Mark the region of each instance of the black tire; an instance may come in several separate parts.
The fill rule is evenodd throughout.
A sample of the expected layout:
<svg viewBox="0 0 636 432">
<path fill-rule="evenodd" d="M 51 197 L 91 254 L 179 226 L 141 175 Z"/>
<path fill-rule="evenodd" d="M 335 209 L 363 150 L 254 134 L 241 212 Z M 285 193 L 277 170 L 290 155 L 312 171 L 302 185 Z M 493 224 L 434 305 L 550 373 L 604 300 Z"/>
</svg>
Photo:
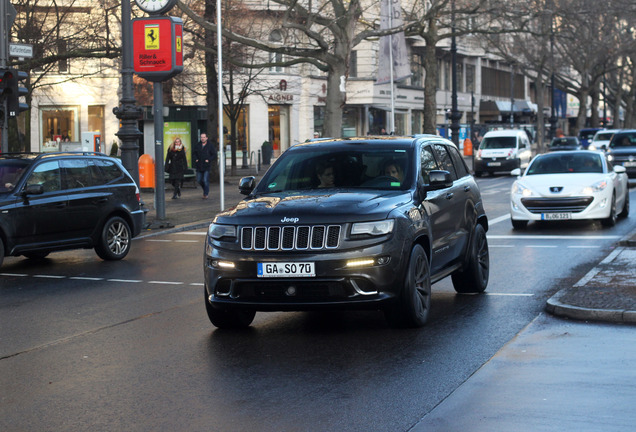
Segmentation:
<svg viewBox="0 0 636 432">
<path fill-rule="evenodd" d="M 419 245 L 415 245 L 412 249 L 408 267 L 404 279 L 404 284 L 399 296 L 394 303 L 385 310 L 385 317 L 390 324 L 397 327 L 408 328 L 413 328 L 425 326 L 429 316 L 431 304 L 431 289 L 430 272 L 428 258 L 423 248 Z"/>
<path fill-rule="evenodd" d="M 626 192 L 625 200 L 624 205 L 622 211 L 618 215 L 619 218 L 627 218 L 629 214 L 630 206 L 629 189 L 627 189 Z"/>
<path fill-rule="evenodd" d="M 97 255 L 104 260 L 119 260 L 124 258 L 128 253 L 131 247 L 132 240 L 132 236 L 130 228 L 127 222 L 121 217 L 116 216 L 107 220 L 103 227 L 99 240 L 95 248 Z"/>
<path fill-rule="evenodd" d="M 601 224 L 605 227 L 611 227 L 615 226 L 617 221 L 616 204 L 616 199 L 615 194 L 613 194 L 611 203 L 610 212 L 609 216 L 606 218 L 601 220 Z"/>
<path fill-rule="evenodd" d="M 225 310 L 213 307 L 210 303 L 207 297 L 207 292 L 204 288 L 204 300 L 208 317 L 211 323 L 215 326 L 221 329 L 243 329 L 249 327 L 251 323 L 252 323 L 256 313 L 254 310 Z"/>
<path fill-rule="evenodd" d="M 459 293 L 469 293 L 474 294 L 484 292 L 488 284 L 489 278 L 489 252 L 487 239 L 485 230 L 482 225 L 478 224 L 474 228 L 471 240 L 469 253 L 466 264 L 462 270 L 454 272 L 451 277 L 454 288 Z"/>
<path fill-rule="evenodd" d="M 0 267 L 1 267 L 5 256 L 4 245 L 1 237 L 0 240 Z"/>
<path fill-rule="evenodd" d="M 522 230 L 526 228 L 528 224 L 528 221 L 526 220 L 519 220 L 511 219 L 511 222 L 514 230 Z"/>
<path fill-rule="evenodd" d="M 36 252 L 28 252 L 23 254 L 26 258 L 34 260 L 39 260 L 43 259 L 48 256 L 50 252 L 46 251 L 40 251 Z"/>
</svg>

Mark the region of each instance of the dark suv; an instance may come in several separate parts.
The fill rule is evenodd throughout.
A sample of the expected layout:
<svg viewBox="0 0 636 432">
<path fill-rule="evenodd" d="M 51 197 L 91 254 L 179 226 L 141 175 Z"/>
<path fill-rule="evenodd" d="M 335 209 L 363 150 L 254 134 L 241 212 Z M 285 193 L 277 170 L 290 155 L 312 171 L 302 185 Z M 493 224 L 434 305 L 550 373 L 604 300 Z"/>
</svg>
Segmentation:
<svg viewBox="0 0 636 432">
<path fill-rule="evenodd" d="M 636 179 L 636 130 L 620 130 L 613 135 L 609 144 L 607 151 L 607 159 L 614 165 L 620 165 L 625 167 L 627 174 L 630 179 Z"/>
<path fill-rule="evenodd" d="M 419 327 L 427 321 L 431 303 L 431 284 L 450 275 L 457 293 L 481 293 L 486 289 L 489 273 L 489 255 L 486 234 L 488 223 L 478 188 L 454 143 L 434 136 L 333 139 L 295 145 L 280 156 L 256 186 L 253 176 L 242 179 L 239 188 L 247 197 L 235 207 L 217 215 L 210 226 L 206 240 L 204 261 L 206 310 L 213 325 L 223 328 L 250 326 L 256 311 L 279 311 L 348 308 L 382 309 L 391 324 L 401 327 Z"/>
<path fill-rule="evenodd" d="M 139 234 L 144 223 L 145 213 L 137 185 L 118 160 L 99 153 L 70 153 L 19 154 L 0 154 L 0 266 L 5 256 L 23 255 L 29 258 L 42 258 L 54 251 L 82 248 L 94 248 L 99 257 L 106 260 L 116 260 L 124 258 L 130 250 L 132 238 Z"/>
</svg>

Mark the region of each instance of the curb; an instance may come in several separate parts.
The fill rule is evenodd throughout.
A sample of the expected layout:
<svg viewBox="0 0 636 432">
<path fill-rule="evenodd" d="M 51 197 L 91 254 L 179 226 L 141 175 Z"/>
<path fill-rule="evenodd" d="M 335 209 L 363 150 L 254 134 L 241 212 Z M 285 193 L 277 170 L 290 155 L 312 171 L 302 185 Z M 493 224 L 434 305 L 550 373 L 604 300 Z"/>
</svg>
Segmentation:
<svg viewBox="0 0 636 432">
<path fill-rule="evenodd" d="M 620 323 L 636 323 L 636 311 L 615 309 L 600 309 L 583 307 L 562 303 L 561 298 L 574 289 L 582 289 L 589 279 L 590 279 L 598 272 L 597 267 L 594 267 L 572 287 L 563 289 L 554 294 L 546 303 L 546 310 L 553 315 L 580 320 L 585 320 L 609 322 Z M 636 247 L 636 228 L 633 231 L 626 235 L 617 242 L 617 247 Z M 611 262 L 616 255 L 617 250 L 613 250 L 601 263 Z"/>
</svg>

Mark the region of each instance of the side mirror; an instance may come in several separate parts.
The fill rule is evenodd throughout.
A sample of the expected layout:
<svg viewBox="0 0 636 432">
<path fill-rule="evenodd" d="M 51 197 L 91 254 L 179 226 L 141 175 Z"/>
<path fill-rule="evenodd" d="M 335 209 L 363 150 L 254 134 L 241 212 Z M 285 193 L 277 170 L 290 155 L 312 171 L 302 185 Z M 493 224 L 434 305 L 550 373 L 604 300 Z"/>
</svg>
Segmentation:
<svg viewBox="0 0 636 432">
<path fill-rule="evenodd" d="M 449 172 L 444 170 L 433 170 L 429 172 L 429 183 L 426 189 L 429 190 L 436 190 L 451 187 L 453 183 L 453 181 Z"/>
<path fill-rule="evenodd" d="M 511 176 L 517 176 L 517 177 L 521 175 L 521 169 L 519 168 L 514 168 L 510 173 Z"/>
<path fill-rule="evenodd" d="M 22 196 L 33 195 L 40 195 L 44 193 L 44 189 L 42 184 L 32 184 L 23 189 L 21 193 Z"/>
<path fill-rule="evenodd" d="M 626 172 L 626 168 L 624 166 L 620 165 L 615 165 L 613 168 L 614 172 L 618 174 L 621 174 Z"/>
<path fill-rule="evenodd" d="M 239 192 L 244 195 L 248 195 L 252 192 L 255 187 L 256 183 L 255 178 L 254 176 L 248 176 L 250 177 L 245 177 L 240 179 L 239 186 Z"/>
</svg>

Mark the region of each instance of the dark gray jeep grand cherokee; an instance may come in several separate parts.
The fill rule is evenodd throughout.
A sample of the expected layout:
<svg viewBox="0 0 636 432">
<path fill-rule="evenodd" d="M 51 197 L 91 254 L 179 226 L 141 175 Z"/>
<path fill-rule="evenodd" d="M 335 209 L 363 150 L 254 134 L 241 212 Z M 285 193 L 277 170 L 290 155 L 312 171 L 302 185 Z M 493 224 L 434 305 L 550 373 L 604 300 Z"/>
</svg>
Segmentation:
<svg viewBox="0 0 636 432">
<path fill-rule="evenodd" d="M 382 309 L 390 324 L 400 327 L 418 327 L 426 324 L 431 304 L 431 284 L 451 274 L 454 287 L 458 293 L 481 293 L 486 289 L 489 275 L 489 254 L 486 236 L 488 223 L 478 188 L 454 143 L 434 135 L 422 135 L 414 137 L 370 137 L 324 140 L 296 145 L 282 154 L 256 186 L 254 177 L 242 178 L 239 188 L 247 197 L 236 206 L 216 216 L 209 228 L 206 240 L 204 261 L 206 310 L 213 325 L 222 328 L 248 327 L 258 311 L 296 311 L 343 308 Z"/>
</svg>

